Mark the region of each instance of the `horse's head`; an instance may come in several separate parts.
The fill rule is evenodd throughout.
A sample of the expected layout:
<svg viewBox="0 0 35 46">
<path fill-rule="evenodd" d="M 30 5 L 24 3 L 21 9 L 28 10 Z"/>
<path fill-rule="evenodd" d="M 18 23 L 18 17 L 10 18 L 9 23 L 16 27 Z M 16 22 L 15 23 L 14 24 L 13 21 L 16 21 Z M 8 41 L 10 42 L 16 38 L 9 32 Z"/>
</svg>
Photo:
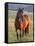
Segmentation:
<svg viewBox="0 0 35 46">
<path fill-rule="evenodd" d="M 22 18 L 23 14 L 23 8 L 21 9 L 20 7 L 17 13 L 17 17 L 20 18 Z"/>
</svg>

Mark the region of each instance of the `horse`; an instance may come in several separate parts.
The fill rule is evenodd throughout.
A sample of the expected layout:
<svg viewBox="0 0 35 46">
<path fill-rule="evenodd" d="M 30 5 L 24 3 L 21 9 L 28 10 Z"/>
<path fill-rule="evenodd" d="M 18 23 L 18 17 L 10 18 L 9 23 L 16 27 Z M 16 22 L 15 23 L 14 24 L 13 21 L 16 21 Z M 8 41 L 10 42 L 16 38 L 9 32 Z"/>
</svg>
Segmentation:
<svg viewBox="0 0 35 46">
<path fill-rule="evenodd" d="M 18 28 L 20 32 L 20 41 L 21 39 L 21 32 L 22 30 L 22 35 L 23 35 L 25 31 L 25 35 L 28 31 L 29 23 L 28 15 L 23 15 L 23 9 L 24 11 L 23 7 L 21 10 L 20 7 L 17 13 L 17 15 L 15 21 L 15 26 L 17 37 L 18 40 Z"/>
</svg>

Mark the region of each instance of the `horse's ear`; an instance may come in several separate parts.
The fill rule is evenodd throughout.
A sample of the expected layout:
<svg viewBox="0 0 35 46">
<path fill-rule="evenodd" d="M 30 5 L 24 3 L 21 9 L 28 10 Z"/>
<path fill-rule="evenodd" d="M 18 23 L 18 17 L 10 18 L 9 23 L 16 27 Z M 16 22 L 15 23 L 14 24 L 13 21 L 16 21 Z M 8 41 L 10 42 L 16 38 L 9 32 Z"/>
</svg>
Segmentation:
<svg viewBox="0 0 35 46">
<path fill-rule="evenodd" d="M 21 10 L 20 7 L 19 10 Z"/>
</svg>

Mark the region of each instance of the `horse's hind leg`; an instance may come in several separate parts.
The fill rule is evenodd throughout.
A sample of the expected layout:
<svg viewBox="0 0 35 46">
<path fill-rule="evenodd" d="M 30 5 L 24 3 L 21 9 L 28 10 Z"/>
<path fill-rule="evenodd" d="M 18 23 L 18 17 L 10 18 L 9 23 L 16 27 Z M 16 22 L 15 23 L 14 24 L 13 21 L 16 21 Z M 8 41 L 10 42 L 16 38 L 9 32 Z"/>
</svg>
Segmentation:
<svg viewBox="0 0 35 46">
<path fill-rule="evenodd" d="M 20 31 L 20 41 L 21 39 L 21 29 Z"/>
<path fill-rule="evenodd" d="M 27 30 L 28 35 L 29 33 L 29 25 L 28 23 Z"/>
<path fill-rule="evenodd" d="M 27 28 L 25 30 L 25 34 L 28 34 L 29 32 L 29 26 L 27 26 Z"/>
</svg>

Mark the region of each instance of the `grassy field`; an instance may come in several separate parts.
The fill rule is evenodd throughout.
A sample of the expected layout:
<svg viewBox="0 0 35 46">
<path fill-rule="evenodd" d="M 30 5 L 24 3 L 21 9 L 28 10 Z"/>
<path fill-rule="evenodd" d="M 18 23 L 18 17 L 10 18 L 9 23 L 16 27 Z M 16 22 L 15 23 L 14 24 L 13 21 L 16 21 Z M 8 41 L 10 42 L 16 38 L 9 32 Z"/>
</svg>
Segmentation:
<svg viewBox="0 0 35 46">
<path fill-rule="evenodd" d="M 16 42 L 20 41 L 20 37 L 18 41 L 17 38 L 15 28 L 15 24 L 14 26 L 15 19 L 17 12 L 17 11 L 8 10 L 8 42 Z M 32 26 L 33 22 L 33 18 L 32 20 L 33 16 L 33 14 L 31 13 L 29 13 L 29 16 L 32 21 L 32 25 L 31 23 L 29 30 L 29 34 L 27 36 L 23 35 L 25 36 L 21 38 L 21 41 L 33 41 L 33 24 Z"/>
</svg>

